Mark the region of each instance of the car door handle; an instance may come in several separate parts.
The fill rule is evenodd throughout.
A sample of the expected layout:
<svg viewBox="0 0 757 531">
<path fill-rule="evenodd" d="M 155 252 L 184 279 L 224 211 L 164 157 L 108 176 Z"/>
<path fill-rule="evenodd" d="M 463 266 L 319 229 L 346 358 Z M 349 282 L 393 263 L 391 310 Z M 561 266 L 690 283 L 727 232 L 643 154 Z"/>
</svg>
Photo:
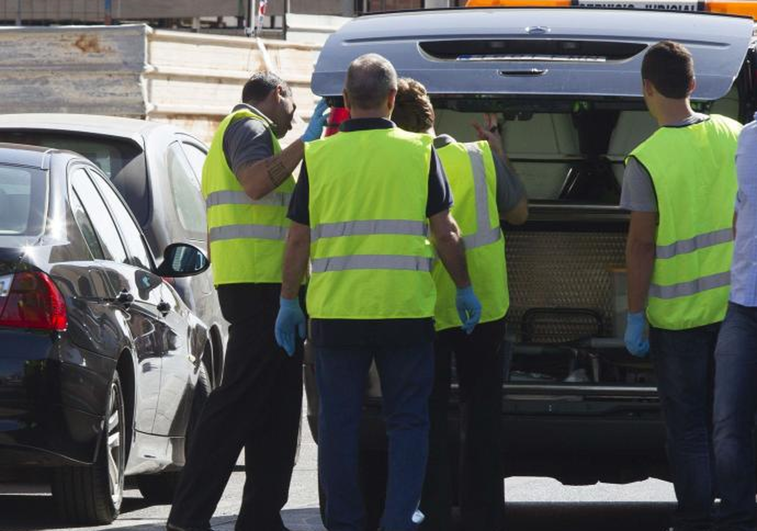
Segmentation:
<svg viewBox="0 0 757 531">
<path fill-rule="evenodd" d="M 171 310 L 171 306 L 168 302 L 162 301 L 157 305 L 157 307 L 158 311 L 164 316 L 166 316 Z"/>
<path fill-rule="evenodd" d="M 115 302 L 122 305 L 126 307 L 130 306 L 134 301 L 134 296 L 125 289 L 123 289 L 118 295 L 115 300 Z"/>
</svg>

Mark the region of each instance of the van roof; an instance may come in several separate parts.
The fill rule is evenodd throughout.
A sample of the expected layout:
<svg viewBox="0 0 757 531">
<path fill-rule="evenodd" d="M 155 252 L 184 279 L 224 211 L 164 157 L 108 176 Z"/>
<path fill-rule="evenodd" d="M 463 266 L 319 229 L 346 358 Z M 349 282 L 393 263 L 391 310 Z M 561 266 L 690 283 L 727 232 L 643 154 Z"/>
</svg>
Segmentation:
<svg viewBox="0 0 757 531">
<path fill-rule="evenodd" d="M 753 37 L 754 23 L 750 18 L 705 14 L 632 10 L 622 13 L 607 9 L 533 8 L 479 8 L 423 11 L 365 16 L 349 22 L 329 38 L 320 55 L 312 79 L 313 92 L 322 96 L 340 96 L 347 68 L 352 60 L 366 53 L 380 53 L 392 62 L 400 75 L 412 77 L 424 83 L 432 95 L 508 96 L 513 95 L 641 98 L 640 66 L 645 50 L 659 40 L 670 39 L 684 44 L 694 55 L 698 87 L 692 99 L 703 101 L 717 100 L 727 94 L 740 70 Z"/>
</svg>

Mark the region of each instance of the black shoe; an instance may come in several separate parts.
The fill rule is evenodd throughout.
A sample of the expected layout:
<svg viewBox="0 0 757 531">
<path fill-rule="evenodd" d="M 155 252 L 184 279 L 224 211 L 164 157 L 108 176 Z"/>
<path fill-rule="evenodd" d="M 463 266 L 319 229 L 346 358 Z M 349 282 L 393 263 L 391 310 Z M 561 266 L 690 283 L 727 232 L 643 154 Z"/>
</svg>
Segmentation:
<svg viewBox="0 0 757 531">
<path fill-rule="evenodd" d="M 213 531 L 213 529 L 209 527 L 205 526 L 198 527 L 192 526 L 181 526 L 177 525 L 167 522 L 166 527 L 166 531 Z"/>
</svg>

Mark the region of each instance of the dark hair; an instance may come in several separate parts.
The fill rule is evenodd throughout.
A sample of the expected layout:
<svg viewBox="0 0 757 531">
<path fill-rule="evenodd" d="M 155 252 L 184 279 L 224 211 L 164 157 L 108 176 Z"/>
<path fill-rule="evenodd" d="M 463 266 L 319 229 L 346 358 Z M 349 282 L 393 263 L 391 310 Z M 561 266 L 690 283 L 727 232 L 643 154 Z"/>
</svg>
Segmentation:
<svg viewBox="0 0 757 531">
<path fill-rule="evenodd" d="M 282 86 L 285 97 L 292 97 L 291 90 L 285 81 L 275 74 L 270 72 L 257 72 L 251 76 L 244 86 L 242 93 L 242 102 L 249 104 L 255 104 L 259 103 L 269 96 L 271 92 L 275 90 L 277 86 Z"/>
<path fill-rule="evenodd" d="M 345 84 L 345 89 L 350 99 L 351 104 L 360 109 L 374 109 L 381 106 L 386 100 L 391 90 L 397 90 L 397 74 L 391 63 L 383 57 L 377 54 L 366 54 L 359 57 L 352 62 L 348 69 Z"/>
<path fill-rule="evenodd" d="M 397 95 L 392 116 L 392 120 L 401 128 L 407 131 L 418 133 L 425 133 L 434 126 L 434 111 L 425 86 L 420 82 L 410 78 L 399 78 L 397 86 Z"/>
<path fill-rule="evenodd" d="M 670 41 L 662 41 L 651 47 L 644 56 L 641 70 L 643 79 L 651 82 L 659 93 L 668 98 L 675 99 L 684 99 L 690 95 L 690 87 L 695 76 L 693 59 L 691 54 L 683 45 Z"/>
</svg>

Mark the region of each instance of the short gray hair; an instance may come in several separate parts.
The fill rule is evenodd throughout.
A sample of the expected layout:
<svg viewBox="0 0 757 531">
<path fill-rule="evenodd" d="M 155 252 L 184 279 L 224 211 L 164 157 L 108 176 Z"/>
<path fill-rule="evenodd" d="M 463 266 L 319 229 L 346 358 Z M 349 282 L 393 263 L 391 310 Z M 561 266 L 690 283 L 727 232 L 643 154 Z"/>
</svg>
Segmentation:
<svg viewBox="0 0 757 531">
<path fill-rule="evenodd" d="M 386 100 L 391 90 L 397 90 L 397 74 L 392 64 L 386 58 L 374 53 L 363 55 L 354 60 L 348 68 L 345 85 L 345 89 L 353 106 L 362 109 L 372 109 L 380 107 Z"/>
</svg>

